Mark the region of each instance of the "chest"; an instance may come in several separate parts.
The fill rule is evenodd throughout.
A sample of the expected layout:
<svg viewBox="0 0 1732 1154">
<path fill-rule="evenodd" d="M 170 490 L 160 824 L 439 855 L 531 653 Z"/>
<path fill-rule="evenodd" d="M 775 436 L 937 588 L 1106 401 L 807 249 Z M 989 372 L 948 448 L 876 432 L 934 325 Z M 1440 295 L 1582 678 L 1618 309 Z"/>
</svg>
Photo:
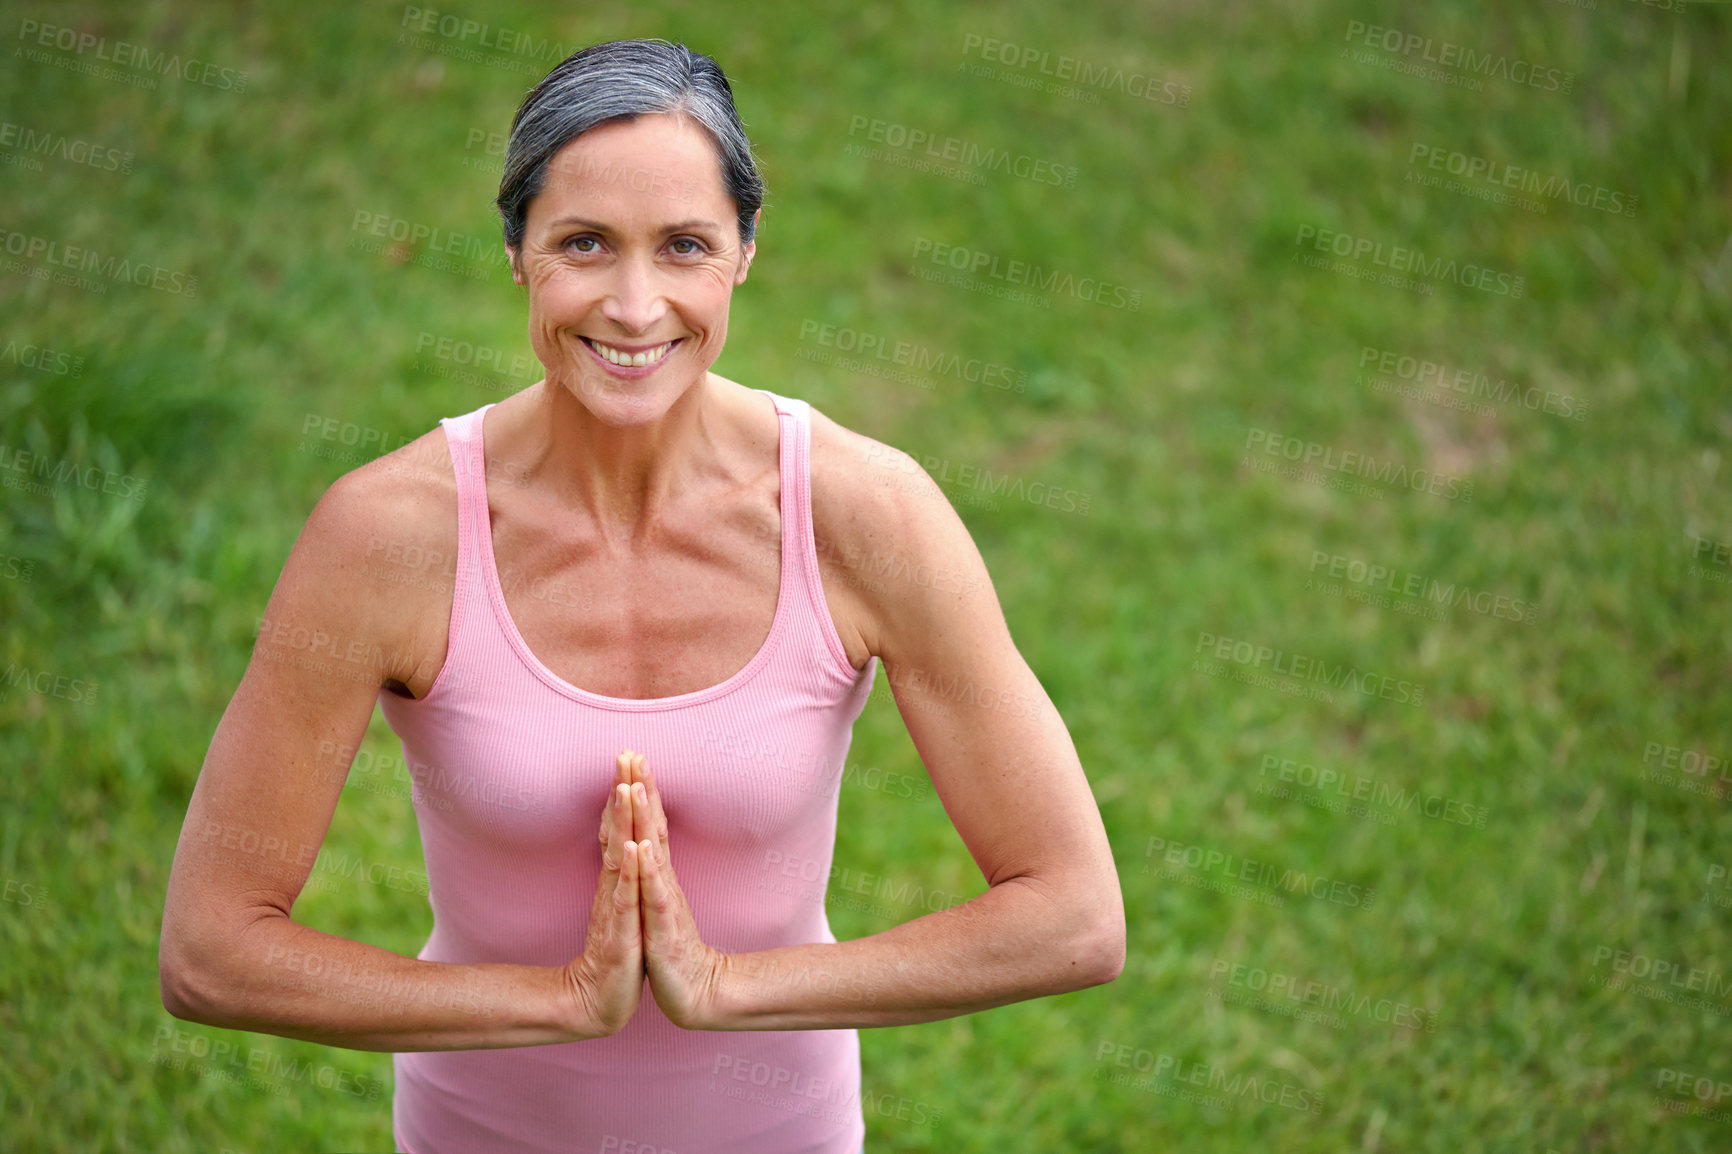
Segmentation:
<svg viewBox="0 0 1732 1154">
<path fill-rule="evenodd" d="M 609 542 L 592 524 L 552 522 L 546 511 L 533 506 L 489 505 L 494 561 L 511 624 L 527 647 L 551 673 L 579 689 L 610 697 L 642 699 L 675 696 L 719 685 L 749 664 L 767 640 L 776 616 L 780 586 L 780 519 L 773 487 L 701 513 L 692 510 L 656 521 L 652 530 L 628 547 Z"/>
</svg>

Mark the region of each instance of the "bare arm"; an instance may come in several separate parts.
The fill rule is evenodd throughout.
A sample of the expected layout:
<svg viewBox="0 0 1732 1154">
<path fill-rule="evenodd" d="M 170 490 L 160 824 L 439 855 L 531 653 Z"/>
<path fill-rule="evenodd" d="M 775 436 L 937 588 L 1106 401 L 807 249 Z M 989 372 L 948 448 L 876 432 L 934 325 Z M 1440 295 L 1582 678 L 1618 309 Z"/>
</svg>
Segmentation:
<svg viewBox="0 0 1732 1154">
<path fill-rule="evenodd" d="M 850 504 L 851 523 L 835 525 L 851 551 L 910 556 L 956 579 L 930 583 L 906 582 L 863 597 L 862 632 L 868 651 L 881 657 L 906 725 L 950 817 L 991 888 L 974 899 L 861 939 L 719 956 L 710 994 L 683 1006 L 676 995 L 670 1017 L 688 1027 L 718 1029 L 816 1029 L 880 1026 L 929 1021 L 1112 981 L 1123 968 L 1125 934 L 1122 896 L 1105 829 L 1067 729 L 1045 691 L 1014 646 L 978 550 L 937 485 L 906 455 L 855 437 L 863 445 L 840 457 L 852 471 L 853 498 L 829 494 Z M 651 853 L 643 868 L 645 919 L 650 939 L 652 983 L 661 1002 L 653 948 L 660 905 L 672 898 Z M 814 506 L 819 503 L 820 478 L 814 465 Z M 666 834 L 639 825 L 638 838 Z"/>
<path fill-rule="evenodd" d="M 383 536 L 453 557 L 456 516 L 425 476 L 396 477 L 374 464 L 340 479 L 323 497 L 300 535 L 269 602 L 249 666 L 214 735 L 188 808 L 169 880 L 159 956 L 163 1005 L 179 1018 L 365 1050 L 429 1050 L 510 1047 L 602 1037 L 623 1025 L 618 987 L 600 995 L 581 968 L 499 964 L 461 965 L 423 961 L 300 925 L 290 915 L 329 827 L 349 766 L 328 751 L 354 751 L 365 732 L 381 686 L 425 684 L 444 661 L 444 620 L 403 583 L 378 578 L 368 552 Z M 628 812 L 598 890 L 596 911 L 629 897 L 630 933 L 599 945 L 638 970 L 636 880 L 618 888 L 631 826 Z M 591 915 L 595 928 L 624 926 L 626 917 Z"/>
</svg>

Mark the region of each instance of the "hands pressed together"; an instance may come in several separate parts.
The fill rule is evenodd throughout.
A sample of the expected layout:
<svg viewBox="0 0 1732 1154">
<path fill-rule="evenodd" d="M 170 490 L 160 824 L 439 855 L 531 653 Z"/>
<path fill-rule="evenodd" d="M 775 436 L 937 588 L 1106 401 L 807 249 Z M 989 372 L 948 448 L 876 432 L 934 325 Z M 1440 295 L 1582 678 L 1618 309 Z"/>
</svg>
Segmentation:
<svg viewBox="0 0 1732 1154">
<path fill-rule="evenodd" d="M 657 1004 L 670 1021 L 687 1029 L 716 1028 L 719 988 L 727 956 L 707 946 L 700 938 L 689 905 L 671 867 L 668 849 L 668 826 L 654 775 L 646 768 L 644 755 L 627 750 L 618 755 L 614 785 L 600 822 L 601 865 L 583 953 L 563 968 L 574 1019 L 574 1034 L 587 1037 L 618 1032 L 636 1011 L 646 975 Z"/>
</svg>

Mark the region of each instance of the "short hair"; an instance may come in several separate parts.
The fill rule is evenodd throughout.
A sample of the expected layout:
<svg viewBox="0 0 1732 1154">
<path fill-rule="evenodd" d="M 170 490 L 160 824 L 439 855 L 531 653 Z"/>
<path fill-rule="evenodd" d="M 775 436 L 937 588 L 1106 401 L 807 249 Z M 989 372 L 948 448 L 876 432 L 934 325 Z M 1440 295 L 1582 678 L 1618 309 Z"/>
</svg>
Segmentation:
<svg viewBox="0 0 1732 1154">
<path fill-rule="evenodd" d="M 516 250 L 523 240 L 529 203 L 543 190 L 549 163 L 566 144 L 597 125 L 657 113 L 682 113 L 702 126 L 716 143 L 724 188 L 736 206 L 741 243 L 753 241 L 756 215 L 767 192 L 733 100 L 731 86 L 714 58 L 657 38 L 609 41 L 578 50 L 559 64 L 529 92 L 513 119 L 496 205 L 502 217 L 506 244 Z"/>
</svg>

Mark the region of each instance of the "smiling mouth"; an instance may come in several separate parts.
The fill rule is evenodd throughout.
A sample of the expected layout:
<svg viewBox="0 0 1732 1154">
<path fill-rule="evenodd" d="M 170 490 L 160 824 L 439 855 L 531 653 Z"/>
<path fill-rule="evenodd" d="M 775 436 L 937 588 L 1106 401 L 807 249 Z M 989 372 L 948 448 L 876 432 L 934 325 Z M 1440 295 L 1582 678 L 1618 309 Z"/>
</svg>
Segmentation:
<svg viewBox="0 0 1732 1154">
<path fill-rule="evenodd" d="M 584 342 L 602 358 L 620 367 L 652 367 L 660 363 L 680 341 L 675 339 L 649 348 L 634 351 L 618 348 L 587 337 L 580 337 Z"/>
</svg>

